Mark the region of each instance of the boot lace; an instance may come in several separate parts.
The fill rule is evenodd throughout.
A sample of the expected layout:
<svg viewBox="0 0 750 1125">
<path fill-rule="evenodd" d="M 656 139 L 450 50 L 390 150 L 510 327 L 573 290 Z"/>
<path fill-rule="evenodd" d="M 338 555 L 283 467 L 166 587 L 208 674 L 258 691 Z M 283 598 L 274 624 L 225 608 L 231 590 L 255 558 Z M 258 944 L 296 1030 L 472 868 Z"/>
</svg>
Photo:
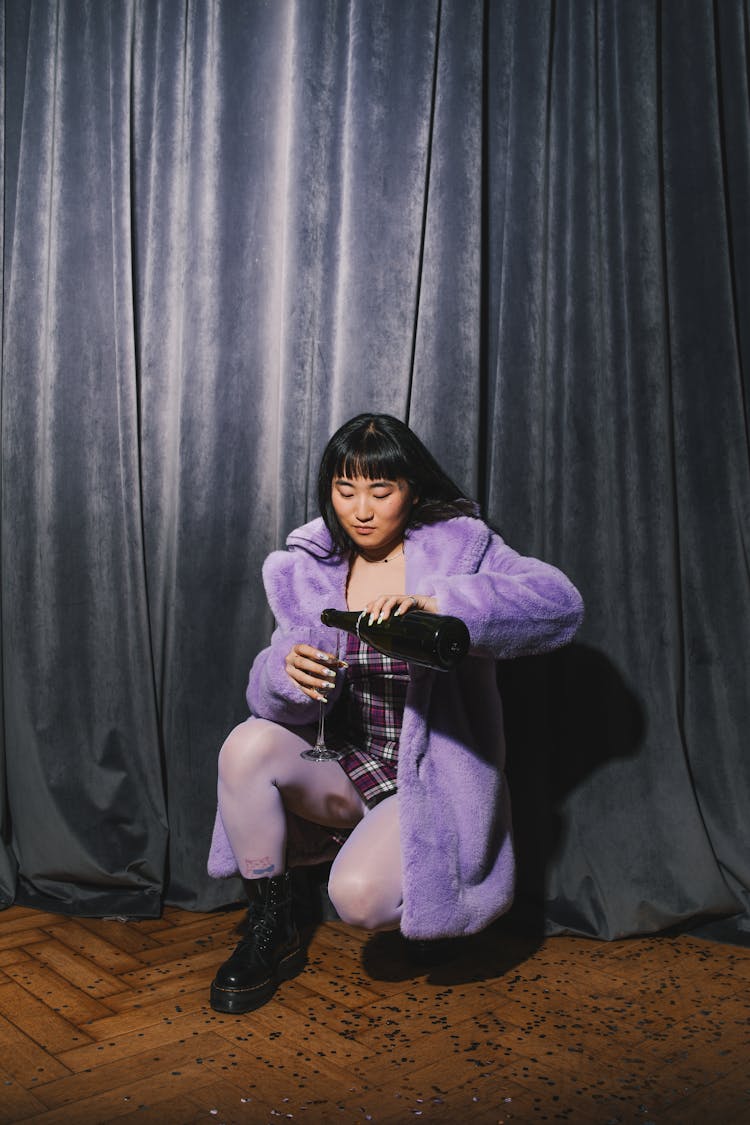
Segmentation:
<svg viewBox="0 0 750 1125">
<path fill-rule="evenodd" d="M 267 911 L 251 923 L 251 928 L 248 937 L 248 941 L 252 941 L 256 948 L 262 951 L 270 945 L 274 937 L 278 922 L 275 913 Z"/>
</svg>

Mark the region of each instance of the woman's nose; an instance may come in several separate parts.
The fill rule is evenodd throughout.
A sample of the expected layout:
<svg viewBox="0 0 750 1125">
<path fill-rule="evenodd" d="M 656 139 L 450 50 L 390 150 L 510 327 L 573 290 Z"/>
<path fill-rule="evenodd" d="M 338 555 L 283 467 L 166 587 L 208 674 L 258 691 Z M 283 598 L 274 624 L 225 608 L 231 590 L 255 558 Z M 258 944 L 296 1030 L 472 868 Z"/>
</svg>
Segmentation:
<svg viewBox="0 0 750 1125">
<path fill-rule="evenodd" d="M 359 499 L 356 506 L 356 517 L 359 522 L 368 522 L 372 517 L 372 510 L 369 498 L 365 496 Z"/>
</svg>

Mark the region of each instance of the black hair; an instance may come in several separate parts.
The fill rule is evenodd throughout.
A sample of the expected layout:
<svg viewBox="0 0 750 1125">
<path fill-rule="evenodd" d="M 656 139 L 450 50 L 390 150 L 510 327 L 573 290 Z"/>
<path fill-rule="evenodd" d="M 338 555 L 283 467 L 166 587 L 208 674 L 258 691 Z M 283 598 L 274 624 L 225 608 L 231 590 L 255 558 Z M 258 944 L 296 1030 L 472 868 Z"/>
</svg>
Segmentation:
<svg viewBox="0 0 750 1125">
<path fill-rule="evenodd" d="M 478 508 L 447 475 L 421 441 L 405 423 L 390 415 L 365 413 L 356 416 L 339 428 L 330 439 L 323 454 L 318 475 L 318 501 L 320 512 L 333 540 L 334 554 L 343 555 L 358 550 L 339 523 L 332 504 L 332 484 L 337 477 L 363 477 L 369 480 L 406 480 L 416 498 L 406 529 L 451 519 L 461 515 L 478 516 Z"/>
</svg>

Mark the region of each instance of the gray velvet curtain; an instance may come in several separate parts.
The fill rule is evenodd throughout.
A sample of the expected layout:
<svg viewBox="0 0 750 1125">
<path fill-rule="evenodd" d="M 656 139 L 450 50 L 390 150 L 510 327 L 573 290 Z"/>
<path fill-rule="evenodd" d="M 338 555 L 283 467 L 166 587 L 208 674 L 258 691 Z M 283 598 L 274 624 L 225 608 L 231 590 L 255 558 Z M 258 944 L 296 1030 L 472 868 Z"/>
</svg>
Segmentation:
<svg viewBox="0 0 750 1125">
<path fill-rule="evenodd" d="M 2 587 L 3 748 L 0 861 L 1 899 L 72 913 L 154 915 L 165 902 L 205 909 L 233 900 L 238 885 L 205 876 L 219 744 L 244 713 L 247 669 L 272 628 L 259 579 L 260 563 L 294 526 L 313 515 L 315 466 L 329 432 L 353 413 L 372 408 L 405 417 L 513 546 L 562 566 L 585 594 L 587 619 L 576 645 L 554 656 L 502 666 L 520 869 L 518 912 L 541 926 L 609 937 L 733 915 L 732 937 L 750 925 L 748 690 L 750 488 L 747 387 L 750 358 L 750 15 L 746 0 L 154 0 L 7 0 L 3 6 Z"/>
</svg>

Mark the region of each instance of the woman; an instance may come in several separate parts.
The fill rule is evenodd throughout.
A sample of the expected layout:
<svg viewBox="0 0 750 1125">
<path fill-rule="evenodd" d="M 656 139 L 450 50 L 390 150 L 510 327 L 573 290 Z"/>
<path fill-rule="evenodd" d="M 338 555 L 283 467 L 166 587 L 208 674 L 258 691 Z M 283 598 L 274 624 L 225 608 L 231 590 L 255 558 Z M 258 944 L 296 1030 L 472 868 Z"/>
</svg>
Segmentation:
<svg viewBox="0 0 750 1125">
<path fill-rule="evenodd" d="M 502 715 L 495 674 L 495 660 L 548 651 L 571 640 L 580 622 L 583 608 L 578 591 L 560 571 L 540 561 L 519 556 L 477 517 L 475 504 L 465 498 L 410 429 L 391 416 L 362 414 L 348 422 L 329 440 L 317 479 L 320 517 L 290 534 L 285 551 L 272 552 L 262 569 L 266 590 L 277 625 L 269 646 L 258 655 L 251 669 L 247 697 L 252 717 L 231 732 L 219 757 L 218 812 L 208 871 L 218 877 L 241 872 L 251 903 L 249 931 L 212 983 L 211 1004 L 221 1012 L 246 1012 L 269 1000 L 279 981 L 295 975 L 305 962 L 292 910 L 289 866 L 321 860 L 325 843 L 338 849 L 330 874 L 328 893 L 341 919 L 369 930 L 399 928 L 407 938 L 433 939 L 477 932 L 506 910 L 512 901 L 514 868 L 509 801 L 505 782 Z M 455 671 L 440 673 L 384 657 L 349 635 L 342 661 L 330 652 L 332 632 L 319 622 L 322 609 L 368 610 L 372 619 L 420 610 L 460 617 L 469 627 L 472 649 Z M 313 742 L 320 699 L 330 699 L 329 739 L 347 752 L 339 762 L 314 763 L 299 756 Z"/>
</svg>

